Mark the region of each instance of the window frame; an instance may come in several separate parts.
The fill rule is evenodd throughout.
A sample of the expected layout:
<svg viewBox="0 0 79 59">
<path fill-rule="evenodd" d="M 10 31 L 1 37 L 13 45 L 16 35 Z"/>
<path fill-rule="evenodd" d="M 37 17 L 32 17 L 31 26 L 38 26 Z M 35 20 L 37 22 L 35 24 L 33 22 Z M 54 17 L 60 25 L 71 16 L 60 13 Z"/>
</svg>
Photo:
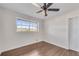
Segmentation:
<svg viewBox="0 0 79 59">
<path fill-rule="evenodd" d="M 26 22 L 29 22 L 29 29 L 25 31 L 22 31 L 23 28 L 21 28 L 21 31 L 18 31 L 17 24 L 16 22 L 16 32 L 39 32 L 39 22 L 38 22 L 31 20 L 26 19 L 18 17 L 16 17 L 16 21 L 19 19 Z M 37 30 L 35 31 L 30 31 L 33 29 L 30 29 L 30 23 L 33 23 L 37 24 L 37 28 L 36 26 Z M 22 24 L 21 25 L 22 27 Z M 32 25 L 33 25 L 34 24 L 32 24 Z"/>
</svg>

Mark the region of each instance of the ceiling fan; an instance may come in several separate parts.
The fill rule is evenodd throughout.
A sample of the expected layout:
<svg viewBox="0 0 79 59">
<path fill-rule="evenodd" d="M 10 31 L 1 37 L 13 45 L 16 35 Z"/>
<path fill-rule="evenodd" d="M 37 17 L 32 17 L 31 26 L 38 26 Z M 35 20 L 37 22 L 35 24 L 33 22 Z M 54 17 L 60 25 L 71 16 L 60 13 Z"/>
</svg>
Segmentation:
<svg viewBox="0 0 79 59">
<path fill-rule="evenodd" d="M 44 11 L 46 17 L 47 15 L 47 11 L 55 11 L 56 12 L 60 10 L 61 9 L 55 8 L 48 8 L 54 3 L 43 3 L 43 6 L 42 6 L 38 4 L 32 4 L 36 6 L 36 7 L 40 7 L 42 9 L 38 11 L 35 13 L 39 13 L 43 11 Z"/>
</svg>

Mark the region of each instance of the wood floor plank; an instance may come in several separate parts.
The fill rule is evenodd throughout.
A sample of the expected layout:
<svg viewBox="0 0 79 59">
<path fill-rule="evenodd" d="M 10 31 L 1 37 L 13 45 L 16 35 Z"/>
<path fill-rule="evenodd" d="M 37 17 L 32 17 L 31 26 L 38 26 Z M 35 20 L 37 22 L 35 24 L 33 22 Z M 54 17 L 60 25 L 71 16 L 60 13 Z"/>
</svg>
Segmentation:
<svg viewBox="0 0 79 59">
<path fill-rule="evenodd" d="M 77 52 L 72 50 L 68 50 L 57 46 L 43 41 L 41 42 L 40 42 L 26 46 L 25 46 L 15 49 L 3 52 L 1 55 L 4 56 L 79 56 L 79 52 Z"/>
</svg>

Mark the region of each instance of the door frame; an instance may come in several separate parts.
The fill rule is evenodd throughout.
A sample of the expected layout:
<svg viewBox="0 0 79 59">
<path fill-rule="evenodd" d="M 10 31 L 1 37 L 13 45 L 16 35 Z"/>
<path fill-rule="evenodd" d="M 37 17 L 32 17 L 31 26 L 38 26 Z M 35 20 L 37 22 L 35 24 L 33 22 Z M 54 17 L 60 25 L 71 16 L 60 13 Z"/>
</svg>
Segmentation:
<svg viewBox="0 0 79 59">
<path fill-rule="evenodd" d="M 73 18 L 74 20 L 78 18 L 79 18 L 79 16 L 73 16 L 75 17 L 68 18 L 68 46 L 69 50 L 73 50 L 76 51 L 78 50 L 75 50 L 70 47 L 71 43 L 70 45 L 71 41 L 71 36 L 70 38 L 71 34 L 70 31 L 71 33 L 71 27 L 69 26 L 72 26 L 72 22 Z M 79 51 L 78 51 L 78 52 L 79 52 Z"/>
</svg>

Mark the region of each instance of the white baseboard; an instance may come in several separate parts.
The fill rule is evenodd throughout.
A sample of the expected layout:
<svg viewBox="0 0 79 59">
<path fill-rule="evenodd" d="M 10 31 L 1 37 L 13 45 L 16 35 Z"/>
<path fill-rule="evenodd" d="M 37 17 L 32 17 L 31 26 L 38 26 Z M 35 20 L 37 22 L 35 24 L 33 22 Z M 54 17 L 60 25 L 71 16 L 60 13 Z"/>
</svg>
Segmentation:
<svg viewBox="0 0 79 59">
<path fill-rule="evenodd" d="M 29 42 L 26 44 L 24 44 L 17 46 L 10 48 L 5 49 L 0 52 L 2 52 L 14 49 L 24 46 L 32 44 L 43 41 L 41 40 L 37 40 L 35 41 Z"/>
<path fill-rule="evenodd" d="M 71 50 L 79 52 L 79 50 L 75 49 L 69 49 Z"/>
<path fill-rule="evenodd" d="M 62 48 L 69 49 L 68 47 L 63 46 L 59 44 L 57 44 L 53 42 L 46 40 L 44 41 L 54 45 L 58 46 Z"/>
</svg>

